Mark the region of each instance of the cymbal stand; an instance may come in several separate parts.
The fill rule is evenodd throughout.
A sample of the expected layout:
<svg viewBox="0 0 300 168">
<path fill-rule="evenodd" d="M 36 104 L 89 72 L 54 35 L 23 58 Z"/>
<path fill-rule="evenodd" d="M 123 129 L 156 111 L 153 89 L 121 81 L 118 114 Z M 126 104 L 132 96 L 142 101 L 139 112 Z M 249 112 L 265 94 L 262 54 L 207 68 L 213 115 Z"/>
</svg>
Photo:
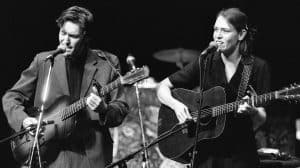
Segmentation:
<svg viewBox="0 0 300 168">
<path fill-rule="evenodd" d="M 39 110 L 39 115 L 38 122 L 36 128 L 34 140 L 30 153 L 28 162 L 28 167 L 30 168 L 32 167 L 32 163 L 34 156 L 35 152 L 37 152 L 38 161 L 39 165 L 40 168 L 44 168 L 43 167 L 40 154 L 39 141 L 39 135 L 43 117 L 44 109 L 44 105 L 47 99 L 49 93 L 49 89 L 50 79 L 54 62 L 54 57 L 53 57 L 49 59 L 51 63 L 50 64 L 46 80 L 42 93 L 42 104 Z M 48 60 L 47 58 L 46 61 Z"/>
</svg>

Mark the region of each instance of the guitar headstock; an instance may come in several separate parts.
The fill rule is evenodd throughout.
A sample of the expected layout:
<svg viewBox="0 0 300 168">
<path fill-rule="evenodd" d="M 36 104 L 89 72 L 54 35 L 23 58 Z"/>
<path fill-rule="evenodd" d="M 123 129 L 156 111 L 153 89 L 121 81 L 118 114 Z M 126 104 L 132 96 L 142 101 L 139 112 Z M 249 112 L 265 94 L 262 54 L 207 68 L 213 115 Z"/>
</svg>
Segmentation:
<svg viewBox="0 0 300 168">
<path fill-rule="evenodd" d="M 121 84 L 126 85 L 130 85 L 135 83 L 139 81 L 148 77 L 149 77 L 150 70 L 149 69 L 147 66 L 142 66 L 144 67 L 134 69 L 134 70 L 128 72 L 123 76 L 119 79 L 121 79 Z"/>
<path fill-rule="evenodd" d="M 293 84 L 289 87 L 287 87 L 283 89 L 278 91 L 277 93 L 278 99 L 280 99 L 294 101 L 297 103 L 299 103 L 300 101 L 300 85 L 298 84 Z"/>
</svg>

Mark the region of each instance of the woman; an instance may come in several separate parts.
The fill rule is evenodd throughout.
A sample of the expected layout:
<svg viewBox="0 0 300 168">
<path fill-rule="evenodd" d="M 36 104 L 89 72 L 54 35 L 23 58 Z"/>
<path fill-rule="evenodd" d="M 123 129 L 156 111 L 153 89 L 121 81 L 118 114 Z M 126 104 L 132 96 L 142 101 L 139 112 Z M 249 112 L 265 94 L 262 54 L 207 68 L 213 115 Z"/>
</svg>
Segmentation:
<svg viewBox="0 0 300 168">
<path fill-rule="evenodd" d="M 263 60 L 251 55 L 251 46 L 253 39 L 253 35 L 254 31 L 249 29 L 247 22 L 247 16 L 237 8 L 222 9 L 218 14 L 214 25 L 213 42 L 217 44 L 217 50 L 204 56 L 200 57 L 179 71 L 169 76 L 160 83 L 157 90 L 157 94 L 160 101 L 172 109 L 175 113 L 180 123 L 183 123 L 187 119 L 192 118 L 186 105 L 174 98 L 171 93 L 171 88 L 184 88 L 191 89 L 197 86 L 201 83 L 201 88 L 205 91 L 219 85 L 225 89 L 226 97 L 226 103 L 235 102 L 237 98 L 243 70 L 246 63 L 252 63 L 252 69 L 248 85 L 251 85 L 258 94 L 261 94 L 269 91 L 270 77 L 269 69 L 267 63 Z M 245 103 L 240 105 L 235 113 L 226 114 L 226 123 L 221 135 L 216 138 L 213 138 L 206 141 L 202 141 L 197 145 L 198 151 L 196 167 L 202 168 L 206 167 L 250 168 L 257 167 L 259 163 L 256 147 L 253 128 L 260 126 L 266 119 L 266 113 L 264 107 L 258 107 Z M 246 95 L 244 98 L 248 98 Z"/>
</svg>

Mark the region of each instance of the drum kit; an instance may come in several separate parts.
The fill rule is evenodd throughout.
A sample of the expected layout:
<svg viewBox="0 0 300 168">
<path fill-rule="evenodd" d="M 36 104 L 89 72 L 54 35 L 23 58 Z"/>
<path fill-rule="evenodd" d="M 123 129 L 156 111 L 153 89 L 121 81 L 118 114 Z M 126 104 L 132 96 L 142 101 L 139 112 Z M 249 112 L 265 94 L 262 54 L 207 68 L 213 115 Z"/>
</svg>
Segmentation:
<svg viewBox="0 0 300 168">
<path fill-rule="evenodd" d="M 200 53 L 198 51 L 190 49 L 178 48 L 174 49 L 170 49 L 164 50 L 154 53 L 153 57 L 161 61 L 173 63 L 175 63 L 177 67 L 182 68 L 187 64 L 194 60 Z"/>
</svg>

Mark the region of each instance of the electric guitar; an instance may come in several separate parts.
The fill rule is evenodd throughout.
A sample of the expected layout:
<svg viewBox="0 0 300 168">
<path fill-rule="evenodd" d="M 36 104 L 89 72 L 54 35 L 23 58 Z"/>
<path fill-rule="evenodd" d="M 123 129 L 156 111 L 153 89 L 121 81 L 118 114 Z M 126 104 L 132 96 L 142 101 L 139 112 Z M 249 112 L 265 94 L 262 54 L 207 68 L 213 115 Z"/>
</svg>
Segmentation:
<svg viewBox="0 0 300 168">
<path fill-rule="evenodd" d="M 87 97 L 84 97 L 71 104 L 67 101 L 70 100 L 66 97 L 62 97 L 64 98 L 59 99 L 47 109 L 45 110 L 43 120 L 50 121 L 54 121 L 54 124 L 48 124 L 41 127 L 39 140 L 40 154 L 42 156 L 50 150 L 54 151 L 55 143 L 53 143 L 65 138 L 71 134 L 75 126 L 75 117 L 78 112 L 86 107 L 86 101 Z M 141 68 L 138 68 L 134 70 L 129 72 L 123 76 L 120 77 L 114 81 L 102 87 L 99 91 L 100 96 L 104 96 L 106 94 L 122 85 L 130 85 L 143 79 L 149 76 L 149 69 L 146 65 Z M 11 140 L 11 146 L 12 152 L 14 157 L 18 162 L 23 163 L 27 160 L 34 141 L 34 135 L 27 133 Z"/>
<path fill-rule="evenodd" d="M 199 135 L 198 142 L 203 140 L 216 138 L 222 134 L 225 125 L 227 113 L 235 112 L 240 104 L 246 102 L 250 104 L 254 103 L 255 106 L 262 106 L 271 101 L 278 99 L 300 101 L 300 85 L 295 85 L 288 88 L 252 97 L 254 99 L 245 99 L 226 104 L 226 96 L 224 88 L 217 86 L 203 92 L 202 100 L 203 100 L 200 116 L 200 127 L 198 130 Z M 187 126 L 183 127 L 184 124 L 178 124 L 178 120 L 174 111 L 166 105 L 162 104 L 159 111 L 158 122 L 158 137 L 164 135 L 173 131 L 174 133 L 169 137 L 158 143 L 159 148 L 162 154 L 167 157 L 178 162 L 187 163 L 191 160 L 189 154 L 194 144 L 195 136 L 188 131 Z M 190 90 L 180 88 L 172 90 L 172 95 L 187 106 L 194 121 L 196 121 L 198 116 L 198 108 L 200 93 Z"/>
</svg>

